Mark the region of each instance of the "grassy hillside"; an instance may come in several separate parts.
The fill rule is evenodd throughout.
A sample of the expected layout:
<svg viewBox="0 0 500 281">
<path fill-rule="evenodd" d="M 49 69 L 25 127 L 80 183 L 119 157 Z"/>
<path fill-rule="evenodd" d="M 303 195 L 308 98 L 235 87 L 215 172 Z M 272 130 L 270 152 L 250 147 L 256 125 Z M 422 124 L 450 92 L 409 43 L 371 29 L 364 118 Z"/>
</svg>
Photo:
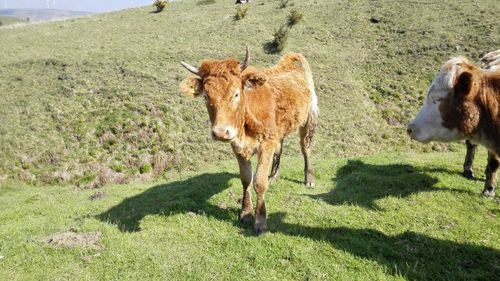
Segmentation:
<svg viewBox="0 0 500 281">
<path fill-rule="evenodd" d="M 30 22 L 37 22 L 54 20 L 65 19 L 90 15 L 93 13 L 88 12 L 74 11 L 70 11 L 54 9 L 0 9 L 0 15 L 2 15 L 17 18 L 23 20 L 29 19 Z"/>
<path fill-rule="evenodd" d="M 178 94 L 178 83 L 188 74 L 177 63 L 182 59 L 194 64 L 205 58 L 242 57 L 245 45 L 250 47 L 254 66 L 271 66 L 281 55 L 267 53 L 264 48 L 280 25 L 285 24 L 292 8 L 304 13 L 304 21 L 291 28 L 285 51 L 301 52 L 311 61 L 320 102 L 321 123 L 314 151 L 315 159 L 332 158 L 369 154 L 381 151 L 432 150 L 455 150 L 457 146 L 439 145 L 421 146 L 410 142 L 404 134 L 404 127 L 421 102 L 426 88 L 442 62 L 452 55 L 460 54 L 476 59 L 484 52 L 498 48 L 500 40 L 499 7 L 496 0 L 471 2 L 437 1 L 431 3 L 382 1 L 293 1 L 293 7 L 278 9 L 278 1 L 253 1 L 244 20 L 234 21 L 234 5 L 228 1 L 217 1 L 213 4 L 199 5 L 197 0 L 170 3 L 163 13 L 151 13 L 154 9 L 150 7 L 32 26 L 0 30 L 0 116 L 0 173 L 1 177 L 37 184 L 69 183 L 83 187 L 99 186 L 111 182 L 120 183 L 160 176 L 171 170 L 197 170 L 209 163 L 232 157 L 227 146 L 209 139 L 207 114 L 202 101 Z M 291 137 L 286 143 L 285 153 L 295 155 L 298 150 L 297 140 Z"/>
<path fill-rule="evenodd" d="M 242 225 L 237 220 L 241 185 L 236 174 L 237 167 L 234 161 L 223 161 L 216 167 L 207 167 L 201 172 L 174 174 L 170 180 L 159 183 L 104 187 L 98 191 L 70 189 L 66 187 L 41 188 L 13 186 L 0 190 L 0 280 L 277 280 L 500 280 L 500 209 L 497 201 L 479 196 L 483 181 L 469 181 L 459 176 L 461 153 L 414 154 L 408 153 L 366 157 L 335 161 L 331 160 L 317 161 L 317 186 L 313 189 L 307 189 L 297 181 L 302 179 L 302 162 L 295 157 L 285 157 L 282 178 L 271 187 L 267 196 L 269 234 L 254 237 L 252 225 Z M 62 240 L 60 236 L 86 235 L 99 239 Z M 478 165 L 481 172 L 485 165 Z"/>
<path fill-rule="evenodd" d="M 25 21 L 14 17 L 8 16 L 1 16 L 0 14 L 0 27 L 3 26 L 11 25 L 12 24 L 25 22 Z"/>
</svg>

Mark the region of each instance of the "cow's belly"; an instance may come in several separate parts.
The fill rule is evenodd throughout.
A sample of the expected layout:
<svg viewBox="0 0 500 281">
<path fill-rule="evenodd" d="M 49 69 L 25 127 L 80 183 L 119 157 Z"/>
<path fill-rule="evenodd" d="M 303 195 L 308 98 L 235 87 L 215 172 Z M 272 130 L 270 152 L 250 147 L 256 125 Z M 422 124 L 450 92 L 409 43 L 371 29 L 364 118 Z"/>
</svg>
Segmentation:
<svg viewBox="0 0 500 281">
<path fill-rule="evenodd" d="M 308 106 L 305 108 L 296 108 L 296 110 L 289 110 L 282 115 L 277 117 L 277 127 L 280 128 L 282 138 L 290 134 L 296 131 L 298 128 L 303 126 L 307 121 L 309 110 Z"/>
</svg>

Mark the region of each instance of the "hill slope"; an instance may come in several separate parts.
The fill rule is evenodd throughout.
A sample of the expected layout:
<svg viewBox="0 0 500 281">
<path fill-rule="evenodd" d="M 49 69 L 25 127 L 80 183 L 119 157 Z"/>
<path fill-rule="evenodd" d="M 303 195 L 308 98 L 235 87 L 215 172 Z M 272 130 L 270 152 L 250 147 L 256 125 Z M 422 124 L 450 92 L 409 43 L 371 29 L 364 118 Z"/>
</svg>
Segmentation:
<svg viewBox="0 0 500 281">
<path fill-rule="evenodd" d="M 0 14 L 0 26 L 5 26 L 17 23 L 21 23 L 26 21 L 14 17 L 8 16 L 1 16 Z"/>
<path fill-rule="evenodd" d="M 291 28 L 286 51 L 302 52 L 312 66 L 320 102 L 321 118 L 313 155 L 316 159 L 368 154 L 384 150 L 448 150 L 456 146 L 442 145 L 422 146 L 409 142 L 404 133 L 405 124 L 421 103 L 426 88 L 442 62 L 452 55 L 461 54 L 477 60 L 481 54 L 500 47 L 499 7 L 496 0 L 473 2 L 440 1 L 435 3 L 380 1 L 295 1 L 293 7 L 279 9 L 276 1 L 253 1 L 245 18 L 234 22 L 234 5 L 229 1 L 219 1 L 210 5 L 197 5 L 197 0 L 170 3 L 164 12 L 155 14 L 150 7 L 13 29 L 0 29 L 0 114 L 4 120 L 0 124 L 0 175 L 33 183 L 69 182 L 81 186 L 97 186 L 112 182 L 123 182 L 163 175 L 167 169 L 200 169 L 205 164 L 232 157 L 228 145 L 211 141 L 208 132 L 208 117 L 202 101 L 178 94 L 178 84 L 188 73 L 178 65 L 181 59 L 196 65 L 202 58 L 242 57 L 245 45 L 250 47 L 253 65 L 270 66 L 279 59 L 279 54 L 267 54 L 264 47 L 278 27 L 286 22 L 292 8 L 304 13 L 304 21 Z M 298 153 L 297 140 L 293 136 L 286 141 L 285 154 Z"/>
<path fill-rule="evenodd" d="M 38 22 L 45 21 L 66 19 L 76 17 L 91 15 L 92 13 L 88 12 L 74 11 L 61 10 L 53 9 L 0 9 L 0 15 L 3 15 L 13 17 L 24 20 L 29 19 L 30 22 Z"/>
</svg>

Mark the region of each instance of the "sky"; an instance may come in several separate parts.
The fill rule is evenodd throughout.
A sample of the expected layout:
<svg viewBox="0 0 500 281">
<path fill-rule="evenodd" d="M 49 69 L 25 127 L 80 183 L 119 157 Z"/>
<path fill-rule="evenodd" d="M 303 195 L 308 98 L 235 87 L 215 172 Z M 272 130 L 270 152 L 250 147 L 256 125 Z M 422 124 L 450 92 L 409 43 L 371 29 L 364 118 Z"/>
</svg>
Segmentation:
<svg viewBox="0 0 500 281">
<path fill-rule="evenodd" d="M 28 8 L 41 9 L 55 9 L 76 11 L 99 12 L 103 12 L 119 10 L 127 8 L 142 6 L 152 5 L 153 0 L 0 0 L 0 9 L 22 9 Z"/>
</svg>

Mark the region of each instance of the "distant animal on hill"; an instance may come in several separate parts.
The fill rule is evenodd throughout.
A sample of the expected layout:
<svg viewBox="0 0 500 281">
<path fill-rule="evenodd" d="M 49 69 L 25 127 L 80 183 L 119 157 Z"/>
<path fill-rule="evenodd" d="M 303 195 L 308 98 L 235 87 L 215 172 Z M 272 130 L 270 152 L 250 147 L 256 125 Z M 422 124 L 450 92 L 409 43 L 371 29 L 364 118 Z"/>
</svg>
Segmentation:
<svg viewBox="0 0 500 281">
<path fill-rule="evenodd" d="M 480 66 L 471 63 L 463 57 L 456 57 L 451 59 L 444 64 L 429 88 L 425 102 L 415 118 L 408 125 L 407 131 L 411 138 L 421 142 L 440 141 L 446 142 L 464 139 L 485 146 L 488 150 L 488 162 L 486 170 L 486 179 L 483 194 L 494 197 L 496 185 L 496 173 L 499 166 L 500 142 L 500 49 L 484 56 L 481 60 Z"/>
<path fill-rule="evenodd" d="M 250 2 L 253 0 L 236 0 L 236 3 L 234 4 L 245 4 Z"/>
<path fill-rule="evenodd" d="M 275 66 L 265 69 L 259 69 L 249 66 L 249 53 L 247 48 L 245 59 L 240 64 L 236 59 L 216 60 L 203 60 L 199 68 L 181 61 L 183 66 L 195 75 L 183 80 L 179 87 L 183 93 L 204 97 L 212 127 L 211 134 L 213 139 L 230 143 L 239 164 L 240 178 L 243 186 L 242 209 L 240 216 L 241 221 L 252 220 L 252 202 L 249 189 L 252 182 L 257 196 L 254 229 L 258 234 L 267 231 L 266 217 L 265 194 L 269 184 L 267 176 L 274 153 L 281 148 L 281 141 L 292 132 L 299 130 L 301 148 L 305 163 L 305 186 L 313 187 L 313 171 L 310 158 L 311 145 L 318 118 L 317 98 L 310 66 L 307 61 L 300 53 L 285 54 Z M 258 155 L 257 168 L 253 177 L 250 159 L 254 154 Z"/>
</svg>

